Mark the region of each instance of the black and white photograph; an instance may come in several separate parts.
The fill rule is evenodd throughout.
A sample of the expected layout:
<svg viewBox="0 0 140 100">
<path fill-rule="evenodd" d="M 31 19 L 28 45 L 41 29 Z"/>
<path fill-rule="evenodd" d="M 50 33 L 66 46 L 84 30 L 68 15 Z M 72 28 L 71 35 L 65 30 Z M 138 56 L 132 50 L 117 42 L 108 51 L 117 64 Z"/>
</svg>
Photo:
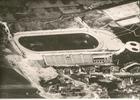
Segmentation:
<svg viewBox="0 0 140 100">
<path fill-rule="evenodd" d="M 114 99 L 123 98 L 136 99 L 140 99 L 140 0 L 0 0 L 0 99 L 4 98 L 5 99 L 24 99 L 22 98 L 31 99 L 33 98 L 38 99 Z"/>
</svg>

